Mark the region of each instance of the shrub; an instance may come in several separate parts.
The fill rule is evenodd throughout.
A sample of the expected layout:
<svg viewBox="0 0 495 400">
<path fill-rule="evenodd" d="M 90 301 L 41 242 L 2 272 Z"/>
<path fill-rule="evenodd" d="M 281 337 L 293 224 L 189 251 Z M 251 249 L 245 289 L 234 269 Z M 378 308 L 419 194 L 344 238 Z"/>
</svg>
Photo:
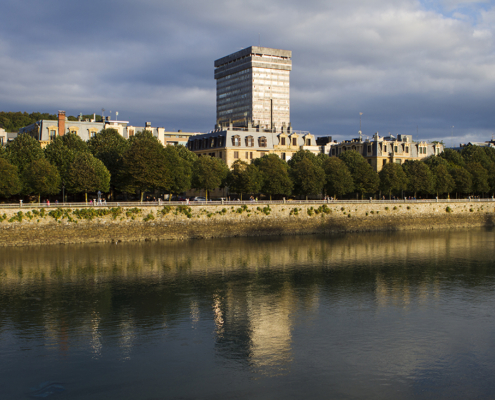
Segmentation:
<svg viewBox="0 0 495 400">
<path fill-rule="evenodd" d="M 453 212 L 452 211 L 452 210 L 448 205 L 446 208 L 446 212 L 449 213 Z"/>
</svg>

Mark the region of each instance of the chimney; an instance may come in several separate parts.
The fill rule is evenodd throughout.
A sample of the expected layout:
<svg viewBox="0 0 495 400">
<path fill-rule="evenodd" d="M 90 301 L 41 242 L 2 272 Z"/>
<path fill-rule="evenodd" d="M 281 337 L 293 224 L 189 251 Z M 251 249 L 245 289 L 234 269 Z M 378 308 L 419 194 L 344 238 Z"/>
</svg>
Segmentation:
<svg viewBox="0 0 495 400">
<path fill-rule="evenodd" d="M 65 132 L 65 119 L 66 119 L 65 115 L 65 111 L 58 110 L 58 135 L 60 136 L 64 136 Z"/>
</svg>

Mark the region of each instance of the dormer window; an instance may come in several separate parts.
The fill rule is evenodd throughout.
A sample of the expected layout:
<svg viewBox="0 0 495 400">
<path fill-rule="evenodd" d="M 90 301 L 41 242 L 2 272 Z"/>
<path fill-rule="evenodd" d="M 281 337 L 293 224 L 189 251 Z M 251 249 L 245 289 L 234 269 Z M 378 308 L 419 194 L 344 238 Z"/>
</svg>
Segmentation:
<svg viewBox="0 0 495 400">
<path fill-rule="evenodd" d="M 240 146 L 241 144 L 241 139 L 239 135 L 236 135 L 232 136 L 232 145 L 235 146 Z"/>
<path fill-rule="evenodd" d="M 253 147 L 254 145 L 254 137 L 252 136 L 247 136 L 245 139 L 246 147 Z"/>
<path fill-rule="evenodd" d="M 263 137 L 259 137 L 258 142 L 259 140 L 259 147 L 267 147 L 267 140 L 265 136 L 261 136 Z"/>
</svg>

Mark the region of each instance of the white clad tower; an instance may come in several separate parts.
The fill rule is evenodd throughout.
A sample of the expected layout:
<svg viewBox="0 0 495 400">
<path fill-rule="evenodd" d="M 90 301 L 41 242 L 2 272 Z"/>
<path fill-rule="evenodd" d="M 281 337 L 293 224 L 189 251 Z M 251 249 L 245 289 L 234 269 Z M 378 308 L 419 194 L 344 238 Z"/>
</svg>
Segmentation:
<svg viewBox="0 0 495 400">
<path fill-rule="evenodd" d="M 250 124 L 266 129 L 290 127 L 290 73 L 292 66 L 292 51 L 252 46 L 215 61 L 215 77 L 217 84 L 217 124 L 225 126 L 232 122 L 232 126 L 246 127 Z"/>
</svg>

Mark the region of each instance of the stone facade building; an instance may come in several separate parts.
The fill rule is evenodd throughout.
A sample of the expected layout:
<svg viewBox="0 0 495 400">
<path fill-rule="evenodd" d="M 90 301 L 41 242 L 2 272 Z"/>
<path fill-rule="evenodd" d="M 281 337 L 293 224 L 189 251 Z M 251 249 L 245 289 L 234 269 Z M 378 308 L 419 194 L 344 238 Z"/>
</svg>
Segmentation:
<svg viewBox="0 0 495 400">
<path fill-rule="evenodd" d="M 361 137 L 350 140 L 346 140 L 339 143 L 329 141 L 323 145 L 323 151 L 330 156 L 338 156 L 348 150 L 354 150 L 361 154 L 368 161 L 375 171 L 379 172 L 386 163 L 395 163 L 402 164 L 408 160 L 420 160 L 433 155 L 438 155 L 444 151 L 444 144 L 437 142 L 428 143 L 424 141 L 413 141 L 412 135 L 403 135 L 380 137 L 378 132 L 374 134 L 372 139 L 362 139 L 361 132 L 359 132 Z"/>
<path fill-rule="evenodd" d="M 206 155 L 222 159 L 229 167 L 237 160 L 242 160 L 249 163 L 254 159 L 262 157 L 268 154 L 276 154 L 282 159 L 287 161 L 291 158 L 293 154 L 300 150 L 308 150 L 318 154 L 321 148 L 316 144 L 316 140 L 314 136 L 308 132 L 294 131 L 289 130 L 285 131 L 281 130 L 277 132 L 271 129 L 261 129 L 258 127 L 236 128 L 232 126 L 225 129 L 218 129 L 206 134 L 200 134 L 190 137 L 188 143 L 188 148 L 199 156 Z"/>
<path fill-rule="evenodd" d="M 226 126 L 231 123 L 235 127 L 247 127 L 248 123 L 266 129 L 281 128 L 285 126 L 286 130 L 290 125 L 290 73 L 292 66 L 291 51 L 252 46 L 214 61 L 215 77 L 217 85 L 217 125 Z"/>
</svg>

